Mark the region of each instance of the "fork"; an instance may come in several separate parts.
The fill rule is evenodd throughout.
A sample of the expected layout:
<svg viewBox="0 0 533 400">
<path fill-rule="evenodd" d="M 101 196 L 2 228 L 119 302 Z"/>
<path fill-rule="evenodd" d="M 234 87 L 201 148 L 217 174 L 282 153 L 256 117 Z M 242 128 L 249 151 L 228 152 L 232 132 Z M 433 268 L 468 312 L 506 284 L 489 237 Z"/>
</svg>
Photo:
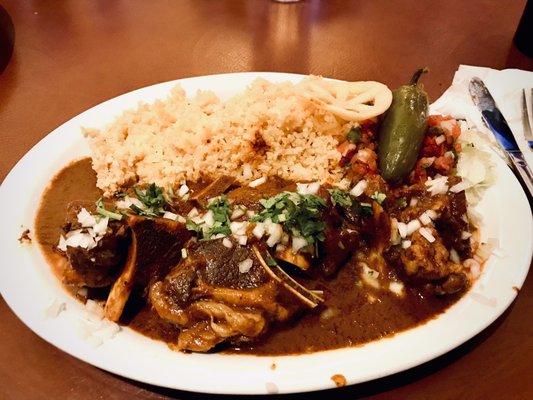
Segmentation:
<svg viewBox="0 0 533 400">
<path fill-rule="evenodd" d="M 533 133 L 531 127 L 526 98 L 526 90 L 525 87 L 522 91 L 522 121 L 524 137 L 526 140 L 530 149 L 533 149 Z M 528 89 L 530 93 L 531 102 L 533 106 L 533 89 Z"/>
</svg>

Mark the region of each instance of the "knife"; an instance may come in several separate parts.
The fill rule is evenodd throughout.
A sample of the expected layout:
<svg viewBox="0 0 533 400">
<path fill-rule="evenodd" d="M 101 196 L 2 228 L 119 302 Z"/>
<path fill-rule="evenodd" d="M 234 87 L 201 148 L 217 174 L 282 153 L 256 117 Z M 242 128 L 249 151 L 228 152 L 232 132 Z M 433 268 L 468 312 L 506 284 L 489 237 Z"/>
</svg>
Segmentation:
<svg viewBox="0 0 533 400">
<path fill-rule="evenodd" d="M 480 78 L 474 77 L 470 80 L 469 88 L 469 92 L 474 103 L 481 112 L 484 121 L 488 128 L 491 130 L 500 146 L 504 151 L 507 156 L 507 164 L 518 173 L 531 196 L 533 196 L 533 174 L 526 161 L 504 117 L 498 108 L 492 96 L 483 82 Z"/>
</svg>

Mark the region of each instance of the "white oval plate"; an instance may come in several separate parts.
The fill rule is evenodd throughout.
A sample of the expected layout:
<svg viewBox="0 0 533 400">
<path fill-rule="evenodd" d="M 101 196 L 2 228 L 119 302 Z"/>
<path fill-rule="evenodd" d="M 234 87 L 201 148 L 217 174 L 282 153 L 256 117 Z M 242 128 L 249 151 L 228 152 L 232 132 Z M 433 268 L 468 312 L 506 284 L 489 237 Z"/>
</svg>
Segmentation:
<svg viewBox="0 0 533 400">
<path fill-rule="evenodd" d="M 469 293 L 442 315 L 421 326 L 363 346 L 295 356 L 266 357 L 212 354 L 184 354 L 170 351 L 165 344 L 147 338 L 127 328 L 101 346 L 94 348 L 81 338 L 76 329 L 76 322 L 83 310 L 83 306 L 68 296 L 50 270 L 37 246 L 20 244 L 17 239 L 26 226 L 31 229 L 41 193 L 53 175 L 70 161 L 90 153 L 79 127 L 103 127 L 122 111 L 135 106 L 140 101 L 150 102 L 166 96 L 177 82 L 191 95 L 198 89 L 212 90 L 224 99 L 242 90 L 258 76 L 273 81 L 300 81 L 301 75 L 273 73 L 236 73 L 192 78 L 158 84 L 128 93 L 91 108 L 57 128 L 43 139 L 22 158 L 7 176 L 0 189 L 0 208 L 3 214 L 0 229 L 0 248 L 3 259 L 0 269 L 0 289 L 5 300 L 18 317 L 39 336 L 64 351 L 95 366 L 122 376 L 154 385 L 197 392 L 236 394 L 255 394 L 301 392 L 335 387 L 331 375 L 342 374 L 350 385 L 378 378 L 413 367 L 436 357 L 458 346 L 491 324 L 513 301 L 527 274 L 532 254 L 532 216 L 527 200 L 520 186 L 504 163 L 498 160 L 498 179 L 494 186 L 489 189 L 478 209 L 484 217 L 484 236 L 498 238 L 503 257 L 492 256 L 479 279 Z M 43 312 L 55 298 L 64 301 L 68 308 L 55 319 L 46 319 Z M 271 370 L 273 362 L 278 366 Z"/>
</svg>

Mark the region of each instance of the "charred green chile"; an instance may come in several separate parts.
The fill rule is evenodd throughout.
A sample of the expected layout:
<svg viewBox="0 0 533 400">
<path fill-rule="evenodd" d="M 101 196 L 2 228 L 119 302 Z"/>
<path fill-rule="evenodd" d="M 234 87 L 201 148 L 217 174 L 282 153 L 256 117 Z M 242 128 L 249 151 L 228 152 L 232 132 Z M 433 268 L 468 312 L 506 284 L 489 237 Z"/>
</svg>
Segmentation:
<svg viewBox="0 0 533 400">
<path fill-rule="evenodd" d="M 427 126 L 428 106 L 428 99 L 427 94 L 418 82 L 421 75 L 428 71 L 426 67 L 415 72 L 409 84 L 394 90 L 392 103 L 379 130 L 378 149 L 379 168 L 384 179 L 389 182 L 398 182 L 405 178 L 412 170 L 416 162 Z"/>
</svg>

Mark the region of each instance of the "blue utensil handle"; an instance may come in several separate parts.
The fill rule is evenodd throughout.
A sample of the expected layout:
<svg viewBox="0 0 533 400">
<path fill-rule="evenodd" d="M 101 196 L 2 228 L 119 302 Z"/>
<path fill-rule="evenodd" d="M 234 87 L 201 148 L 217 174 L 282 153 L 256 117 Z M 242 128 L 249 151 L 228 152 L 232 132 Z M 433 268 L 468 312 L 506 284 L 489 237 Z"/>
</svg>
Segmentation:
<svg viewBox="0 0 533 400">
<path fill-rule="evenodd" d="M 508 153 L 513 164 L 525 185 L 529 191 L 530 196 L 533 197 L 533 174 L 530 168 L 524 158 L 523 153 L 519 152 L 510 152 Z"/>
</svg>

